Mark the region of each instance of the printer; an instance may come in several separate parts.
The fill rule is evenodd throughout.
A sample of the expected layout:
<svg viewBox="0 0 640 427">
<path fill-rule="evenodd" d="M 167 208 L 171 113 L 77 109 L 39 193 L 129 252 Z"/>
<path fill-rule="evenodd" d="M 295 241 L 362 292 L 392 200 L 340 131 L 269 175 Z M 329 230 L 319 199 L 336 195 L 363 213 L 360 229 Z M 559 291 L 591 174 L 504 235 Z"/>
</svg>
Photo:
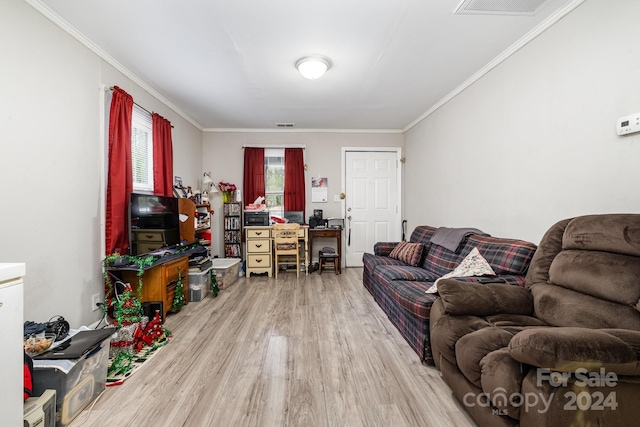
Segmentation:
<svg viewBox="0 0 640 427">
<path fill-rule="evenodd" d="M 244 226 L 270 226 L 269 219 L 269 211 L 244 211 Z"/>
</svg>

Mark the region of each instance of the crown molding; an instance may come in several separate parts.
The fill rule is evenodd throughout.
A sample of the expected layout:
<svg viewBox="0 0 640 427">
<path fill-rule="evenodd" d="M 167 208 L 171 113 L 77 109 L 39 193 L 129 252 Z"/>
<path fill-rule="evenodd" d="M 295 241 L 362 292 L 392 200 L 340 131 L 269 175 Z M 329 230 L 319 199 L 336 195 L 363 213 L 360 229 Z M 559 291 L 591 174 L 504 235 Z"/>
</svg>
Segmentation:
<svg viewBox="0 0 640 427">
<path fill-rule="evenodd" d="M 289 129 L 255 128 L 205 128 L 201 131 L 208 133 L 348 133 L 391 134 L 402 134 L 404 131 L 400 129 L 308 129 L 304 128 L 296 129 L 287 128 Z"/>
</svg>

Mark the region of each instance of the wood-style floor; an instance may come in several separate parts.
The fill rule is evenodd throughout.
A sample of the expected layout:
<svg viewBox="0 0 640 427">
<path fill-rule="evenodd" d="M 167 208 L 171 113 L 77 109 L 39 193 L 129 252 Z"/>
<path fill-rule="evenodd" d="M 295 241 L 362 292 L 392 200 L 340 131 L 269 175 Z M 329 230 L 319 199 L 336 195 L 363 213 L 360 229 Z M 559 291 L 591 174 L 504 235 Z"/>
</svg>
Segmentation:
<svg viewBox="0 0 640 427">
<path fill-rule="evenodd" d="M 181 312 L 169 315 L 165 325 L 173 334 L 171 341 L 122 385 L 107 388 L 97 401 L 74 419 L 68 427 L 91 426 L 143 427 L 148 426 L 266 426 L 391 426 L 475 426 L 434 368 L 423 365 L 363 286 L 361 268 L 345 268 L 340 276 L 327 271 L 297 278 L 292 271 L 280 272 L 278 280 L 261 276 L 244 277 L 213 299 L 210 294 L 202 301 L 189 303 Z"/>
</svg>

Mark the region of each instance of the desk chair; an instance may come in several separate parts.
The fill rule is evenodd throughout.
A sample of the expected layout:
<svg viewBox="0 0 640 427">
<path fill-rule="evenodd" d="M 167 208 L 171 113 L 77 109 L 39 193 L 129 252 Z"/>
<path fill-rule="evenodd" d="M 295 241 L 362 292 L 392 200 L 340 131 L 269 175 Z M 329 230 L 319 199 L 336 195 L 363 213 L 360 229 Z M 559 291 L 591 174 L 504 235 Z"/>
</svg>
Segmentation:
<svg viewBox="0 0 640 427">
<path fill-rule="evenodd" d="M 296 223 L 292 224 L 286 223 L 288 224 L 275 224 L 272 229 L 273 233 L 274 260 L 275 270 L 275 278 L 278 279 L 278 271 L 281 265 L 289 265 L 293 264 L 295 258 L 296 276 L 299 277 L 300 269 L 300 258 L 299 251 L 298 232 L 300 225 Z"/>
</svg>

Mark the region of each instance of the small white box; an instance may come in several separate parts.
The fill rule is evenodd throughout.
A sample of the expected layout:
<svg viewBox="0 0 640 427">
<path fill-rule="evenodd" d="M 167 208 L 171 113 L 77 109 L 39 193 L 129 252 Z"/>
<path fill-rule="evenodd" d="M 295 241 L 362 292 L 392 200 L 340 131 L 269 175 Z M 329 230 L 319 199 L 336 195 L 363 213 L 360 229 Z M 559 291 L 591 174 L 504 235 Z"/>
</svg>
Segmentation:
<svg viewBox="0 0 640 427">
<path fill-rule="evenodd" d="M 235 283 L 238 277 L 240 262 L 240 258 L 216 258 L 212 260 L 212 267 L 211 267 L 216 275 L 217 284 L 220 289 L 225 289 Z"/>
</svg>

